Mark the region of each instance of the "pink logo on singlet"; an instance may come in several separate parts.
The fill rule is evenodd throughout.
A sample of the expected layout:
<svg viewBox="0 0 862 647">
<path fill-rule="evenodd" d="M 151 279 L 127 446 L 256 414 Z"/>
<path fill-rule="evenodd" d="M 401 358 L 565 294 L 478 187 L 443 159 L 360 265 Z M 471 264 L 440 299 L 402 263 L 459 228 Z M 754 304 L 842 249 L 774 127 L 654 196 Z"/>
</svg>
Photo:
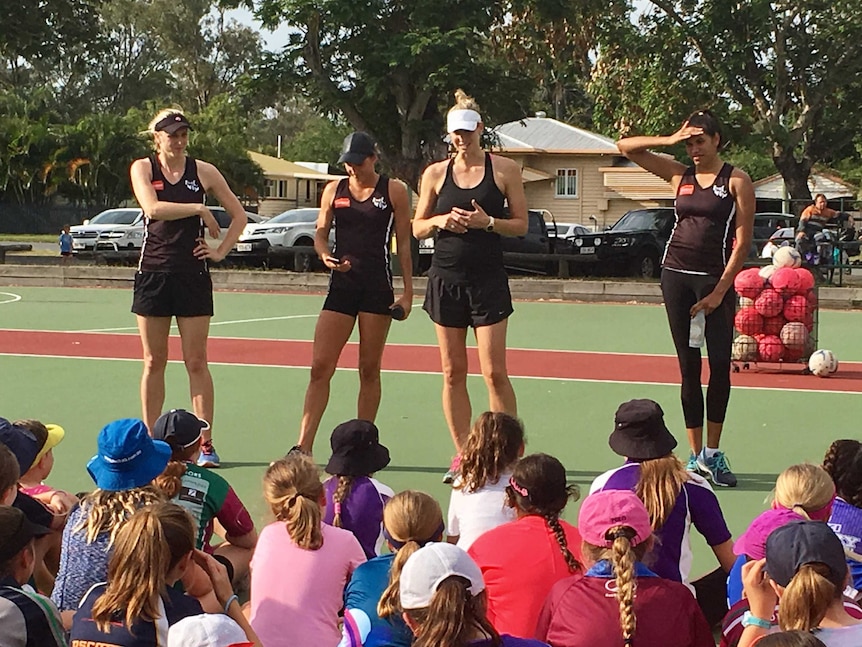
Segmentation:
<svg viewBox="0 0 862 647">
<path fill-rule="evenodd" d="M 160 180 L 153 180 L 152 183 L 153 189 L 157 191 L 161 191 L 164 190 L 164 182 Z"/>
<path fill-rule="evenodd" d="M 685 184 L 679 186 L 678 194 L 683 196 L 690 195 L 694 193 L 694 184 Z"/>
<path fill-rule="evenodd" d="M 340 197 L 335 199 L 333 204 L 335 208 L 350 208 L 350 198 L 346 197 Z"/>
</svg>

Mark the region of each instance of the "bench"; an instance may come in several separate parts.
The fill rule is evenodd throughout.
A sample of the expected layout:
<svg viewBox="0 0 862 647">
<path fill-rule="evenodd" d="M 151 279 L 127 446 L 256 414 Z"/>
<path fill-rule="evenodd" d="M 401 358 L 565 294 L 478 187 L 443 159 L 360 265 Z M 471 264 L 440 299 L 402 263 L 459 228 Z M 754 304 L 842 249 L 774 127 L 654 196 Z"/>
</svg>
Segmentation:
<svg viewBox="0 0 862 647">
<path fill-rule="evenodd" d="M 9 252 L 23 252 L 32 251 L 32 244 L 26 243 L 0 243 L 0 264 L 5 264 L 6 260 L 6 254 Z"/>
</svg>

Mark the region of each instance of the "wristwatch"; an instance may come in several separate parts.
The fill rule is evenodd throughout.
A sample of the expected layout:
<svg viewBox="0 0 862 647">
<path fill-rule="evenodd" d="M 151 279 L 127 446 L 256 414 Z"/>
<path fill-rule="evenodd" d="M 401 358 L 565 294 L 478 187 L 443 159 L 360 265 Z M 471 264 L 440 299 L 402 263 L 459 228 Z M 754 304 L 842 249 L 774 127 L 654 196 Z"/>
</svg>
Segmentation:
<svg viewBox="0 0 862 647">
<path fill-rule="evenodd" d="M 743 615 L 742 622 L 742 626 L 745 627 L 752 626 L 764 629 L 770 629 L 774 626 L 771 620 L 766 620 L 755 616 L 750 613 L 750 611 L 746 611 Z"/>
<path fill-rule="evenodd" d="M 493 232 L 494 230 L 495 225 L 495 221 L 494 217 L 490 216 L 489 217 L 489 222 L 487 226 L 486 225 L 485 230 L 489 232 Z"/>
</svg>

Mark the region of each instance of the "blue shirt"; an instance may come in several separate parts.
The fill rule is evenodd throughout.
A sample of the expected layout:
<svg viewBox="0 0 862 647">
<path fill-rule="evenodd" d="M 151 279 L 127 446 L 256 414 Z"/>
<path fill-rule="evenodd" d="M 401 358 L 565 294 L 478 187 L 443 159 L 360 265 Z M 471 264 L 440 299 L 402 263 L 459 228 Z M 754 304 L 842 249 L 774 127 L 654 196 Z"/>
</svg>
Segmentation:
<svg viewBox="0 0 862 647">
<path fill-rule="evenodd" d="M 67 253 L 72 251 L 72 237 L 70 233 L 62 232 L 59 237 L 58 243 L 60 248 L 61 253 Z"/>
<path fill-rule="evenodd" d="M 845 548 L 858 554 L 862 553 L 862 510 L 840 498 L 836 496 L 828 524 L 839 538 Z M 847 562 L 851 575 L 853 587 L 858 590 L 862 588 L 862 563 L 847 558 Z"/>
<path fill-rule="evenodd" d="M 377 605 L 389 582 L 389 576 L 395 554 L 391 553 L 373 558 L 357 567 L 345 590 L 344 596 L 345 610 L 342 640 L 338 647 L 385 647 L 409 647 L 413 639 L 412 633 L 406 625 L 400 615 L 394 615 L 384 619 L 377 614 Z"/>
</svg>

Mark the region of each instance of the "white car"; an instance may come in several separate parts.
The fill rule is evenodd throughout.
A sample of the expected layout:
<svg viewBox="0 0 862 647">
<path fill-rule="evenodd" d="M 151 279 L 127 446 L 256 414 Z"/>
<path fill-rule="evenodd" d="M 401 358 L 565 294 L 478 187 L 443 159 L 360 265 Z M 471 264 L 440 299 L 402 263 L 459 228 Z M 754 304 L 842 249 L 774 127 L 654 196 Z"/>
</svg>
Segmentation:
<svg viewBox="0 0 862 647">
<path fill-rule="evenodd" d="M 144 220 L 141 208 L 119 208 L 103 211 L 89 220 L 85 220 L 84 224 L 69 227 L 73 240 L 73 253 L 104 251 L 112 251 L 116 252 L 140 249 L 144 238 Z M 224 208 L 217 206 L 208 207 L 219 224 L 221 231 L 220 240 L 224 236 L 231 220 Z M 264 218 L 246 211 L 247 222 L 262 222 Z M 219 241 L 207 239 L 211 245 L 217 245 Z"/>
<path fill-rule="evenodd" d="M 247 225 L 234 248 L 234 255 L 249 258 L 262 262 L 282 264 L 288 255 L 293 255 L 293 268 L 297 271 L 310 271 L 317 260 L 313 250 L 317 218 L 319 212 L 319 208 L 296 208 L 284 212 L 271 218 L 265 222 Z M 309 253 L 298 254 L 292 249 L 296 247 L 309 247 Z M 330 248 L 334 243 L 334 226 L 330 231 Z"/>
<path fill-rule="evenodd" d="M 85 220 L 83 224 L 69 227 L 72 238 L 72 253 L 93 252 L 99 250 L 108 250 L 119 251 L 125 249 L 138 249 L 142 246 L 144 228 L 142 211 L 138 208 L 120 208 L 103 211 L 89 220 Z"/>
<path fill-rule="evenodd" d="M 592 232 L 592 229 L 581 224 L 557 222 L 555 224 L 551 223 L 548 224 L 548 235 L 552 237 L 567 239 L 579 235 L 586 235 Z M 555 226 L 557 230 L 553 230 Z"/>
</svg>

